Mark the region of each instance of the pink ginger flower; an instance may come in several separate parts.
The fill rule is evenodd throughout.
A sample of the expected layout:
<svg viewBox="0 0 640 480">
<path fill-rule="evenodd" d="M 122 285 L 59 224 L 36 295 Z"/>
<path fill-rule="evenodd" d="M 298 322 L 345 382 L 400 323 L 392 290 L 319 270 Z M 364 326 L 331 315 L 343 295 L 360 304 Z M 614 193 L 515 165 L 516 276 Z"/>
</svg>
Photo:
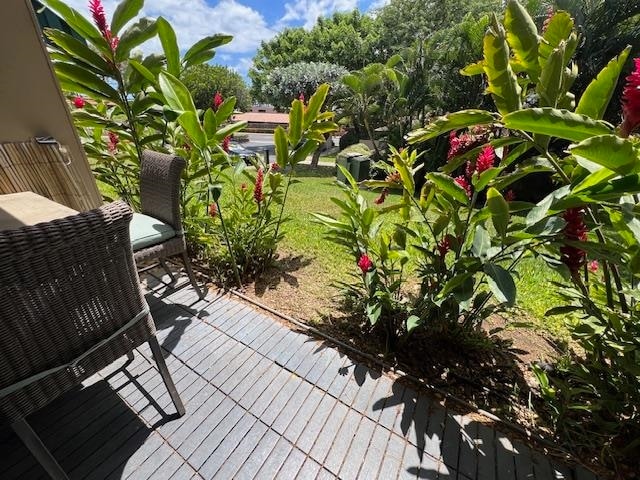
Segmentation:
<svg viewBox="0 0 640 480">
<path fill-rule="evenodd" d="M 509 189 L 504 196 L 505 200 L 509 202 L 514 201 L 516 197 L 515 192 L 511 189 Z"/>
<path fill-rule="evenodd" d="M 566 210 L 562 216 L 567 223 L 563 231 L 565 238 L 570 241 L 585 242 L 587 239 L 587 228 L 583 218 L 583 210 L 580 208 L 571 208 Z M 581 267 L 585 264 L 586 258 L 586 252 L 578 247 L 571 245 L 565 245 L 560 248 L 561 260 L 570 270 L 574 274 L 578 272 Z"/>
<path fill-rule="evenodd" d="M 231 138 L 230 136 L 226 136 L 223 140 L 222 145 L 222 149 L 226 152 L 228 153 L 230 150 L 230 146 Z"/>
<path fill-rule="evenodd" d="M 357 263 L 357 265 L 361 270 L 363 274 L 365 274 L 370 271 L 373 267 L 373 263 L 367 254 L 362 254 Z"/>
<path fill-rule="evenodd" d="M 543 23 L 542 29 L 543 33 L 546 32 L 547 29 L 555 13 L 553 7 L 548 7 L 546 13 L 546 17 Z"/>
<path fill-rule="evenodd" d="M 595 274 L 599 269 L 599 263 L 597 260 L 593 260 L 587 264 L 587 268 L 590 273 Z"/>
<path fill-rule="evenodd" d="M 272 162 L 270 166 L 270 170 L 273 172 L 277 172 L 280 171 L 281 167 L 280 166 L 277 162 Z"/>
<path fill-rule="evenodd" d="M 302 91 L 299 95 L 298 99 L 304 104 L 305 104 L 305 96 L 303 92 Z"/>
<path fill-rule="evenodd" d="M 219 107 L 223 104 L 224 100 L 223 97 L 219 91 L 216 91 L 212 102 L 212 107 L 214 111 L 217 111 Z"/>
<path fill-rule="evenodd" d="M 107 146 L 110 153 L 115 154 L 117 151 L 117 146 L 119 143 L 119 137 L 115 132 L 109 131 L 108 134 L 108 142 Z"/>
<path fill-rule="evenodd" d="M 438 243 L 437 247 L 439 254 L 440 258 L 444 258 L 447 252 L 451 249 L 451 245 L 449 236 L 447 235 Z"/>
<path fill-rule="evenodd" d="M 94 23 L 104 38 L 108 43 L 112 51 L 115 51 L 119 43 L 119 39 L 117 36 L 113 36 L 108 25 L 103 5 L 101 0 L 89 0 L 89 10 L 92 16 Z"/>
<path fill-rule="evenodd" d="M 640 126 L 640 58 L 634 59 L 635 66 L 634 70 L 630 75 L 626 77 L 626 82 L 622 96 L 623 118 L 623 122 L 620 128 L 620 132 L 623 137 L 628 137 L 634 130 Z"/>
<path fill-rule="evenodd" d="M 211 203 L 208 208 L 208 212 L 210 217 L 214 218 L 216 217 L 218 213 L 218 209 L 216 204 L 215 203 Z"/>
<path fill-rule="evenodd" d="M 490 145 L 485 146 L 476 160 L 475 168 L 475 172 L 479 175 L 490 168 L 494 166 L 494 162 L 496 157 L 494 148 Z"/>
<path fill-rule="evenodd" d="M 472 189 L 471 185 L 465 176 L 461 175 L 457 177 L 454 180 L 458 185 L 464 189 L 466 193 L 468 198 L 471 198 L 472 194 Z"/>
<path fill-rule="evenodd" d="M 80 109 L 84 108 L 84 107 L 86 103 L 85 99 L 82 96 L 78 95 L 73 98 L 73 104 L 76 108 Z"/>
<path fill-rule="evenodd" d="M 256 203 L 260 204 L 264 200 L 263 188 L 264 172 L 262 167 L 260 167 L 257 172 L 256 179 L 253 196 Z"/>
</svg>

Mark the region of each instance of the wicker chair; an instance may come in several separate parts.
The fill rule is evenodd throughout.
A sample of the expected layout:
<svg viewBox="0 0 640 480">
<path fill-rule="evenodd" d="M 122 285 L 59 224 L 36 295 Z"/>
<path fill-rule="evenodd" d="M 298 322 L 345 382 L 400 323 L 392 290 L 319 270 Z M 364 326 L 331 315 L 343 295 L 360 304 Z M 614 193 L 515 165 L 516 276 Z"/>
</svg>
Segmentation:
<svg viewBox="0 0 640 480">
<path fill-rule="evenodd" d="M 131 225 L 131 233 L 135 260 L 139 263 L 157 259 L 173 282 L 175 280 L 165 261 L 167 257 L 181 254 L 185 268 L 191 283 L 201 299 L 205 297 L 205 292 L 198 287 L 187 252 L 185 239 L 183 233 L 179 202 L 181 173 L 187 163 L 180 157 L 146 150 L 142 154 L 140 188 L 141 213 L 135 213 Z"/>
<path fill-rule="evenodd" d="M 131 356 L 134 348 L 148 342 L 162 378 L 179 415 L 183 415 L 185 410 L 168 371 L 155 335 L 155 326 L 140 288 L 129 237 L 130 208 L 121 201 L 97 209 L 57 220 L 0 232 L 0 423 L 9 424 L 53 479 L 67 479 L 65 473 L 28 424 L 25 418 L 125 354 Z"/>
</svg>

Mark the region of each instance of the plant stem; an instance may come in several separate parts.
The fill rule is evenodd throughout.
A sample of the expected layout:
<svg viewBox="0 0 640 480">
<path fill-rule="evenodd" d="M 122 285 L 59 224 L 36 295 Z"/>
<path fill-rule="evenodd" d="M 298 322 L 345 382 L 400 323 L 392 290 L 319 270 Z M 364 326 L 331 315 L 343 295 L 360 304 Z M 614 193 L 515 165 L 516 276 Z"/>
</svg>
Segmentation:
<svg viewBox="0 0 640 480">
<path fill-rule="evenodd" d="M 274 245 L 276 244 L 280 226 L 282 222 L 283 213 L 285 207 L 292 176 L 294 172 L 293 166 L 291 166 L 289 174 L 287 178 L 287 185 L 285 189 L 285 193 L 283 199 L 274 234 L 273 241 Z M 270 257 L 273 255 L 271 253 Z"/>
<path fill-rule="evenodd" d="M 218 201 L 214 201 L 218 210 L 218 214 L 220 218 L 222 228 L 226 243 L 231 257 L 235 279 L 239 288 L 242 289 L 242 284 L 236 260 L 230 242 L 228 234 L 220 206 Z"/>
</svg>

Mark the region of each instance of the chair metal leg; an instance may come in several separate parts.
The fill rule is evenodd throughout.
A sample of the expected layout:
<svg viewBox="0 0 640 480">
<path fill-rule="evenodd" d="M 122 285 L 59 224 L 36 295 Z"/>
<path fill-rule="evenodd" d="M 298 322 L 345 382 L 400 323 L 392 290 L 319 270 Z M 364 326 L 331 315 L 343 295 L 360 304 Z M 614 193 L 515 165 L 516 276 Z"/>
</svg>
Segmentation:
<svg viewBox="0 0 640 480">
<path fill-rule="evenodd" d="M 173 274 L 169 268 L 165 260 L 161 258 L 158 260 L 161 267 L 162 267 L 169 277 L 171 282 L 175 284 L 175 278 Z"/>
<path fill-rule="evenodd" d="M 129 351 L 128 353 L 127 351 L 127 358 L 129 362 L 132 362 L 134 359 L 134 355 L 133 351 Z"/>
<path fill-rule="evenodd" d="M 150 338 L 148 342 L 152 351 L 153 356 L 166 387 L 177 411 L 179 416 L 183 416 L 185 413 L 185 409 L 177 390 L 168 370 L 166 363 L 162 354 L 160 346 L 155 335 Z"/>
<path fill-rule="evenodd" d="M 197 283 L 190 261 L 188 256 L 186 252 L 183 252 L 182 255 L 183 261 L 189 278 L 192 285 L 196 291 L 200 299 L 204 299 L 206 295 L 205 291 L 201 290 Z"/>
<path fill-rule="evenodd" d="M 22 419 L 13 423 L 12 427 L 14 431 L 19 437 L 35 458 L 53 480 L 70 480 L 56 460 L 42 442 L 36 433 L 32 429 L 26 420 Z"/>
</svg>

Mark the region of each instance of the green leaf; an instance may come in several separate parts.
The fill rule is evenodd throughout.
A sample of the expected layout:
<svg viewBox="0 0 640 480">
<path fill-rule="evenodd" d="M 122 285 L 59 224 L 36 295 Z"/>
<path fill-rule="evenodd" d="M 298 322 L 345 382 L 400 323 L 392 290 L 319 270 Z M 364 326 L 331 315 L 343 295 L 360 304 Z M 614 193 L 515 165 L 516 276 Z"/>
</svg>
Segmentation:
<svg viewBox="0 0 640 480">
<path fill-rule="evenodd" d="M 144 4 L 144 0 L 122 0 L 117 6 L 114 12 L 111 23 L 110 29 L 113 35 L 117 35 L 123 26 L 138 15 Z"/>
<path fill-rule="evenodd" d="M 480 75 L 484 73 L 484 62 L 483 60 L 470 64 L 466 66 L 460 70 L 460 74 L 466 76 L 471 76 Z"/>
<path fill-rule="evenodd" d="M 442 116 L 433 121 L 427 126 L 413 131 L 408 134 L 408 143 L 413 144 L 423 142 L 447 132 L 471 126 L 491 124 L 495 122 L 496 118 L 493 113 L 483 110 L 477 110 L 472 109 L 468 110 L 464 110 Z"/>
<path fill-rule="evenodd" d="M 303 143 L 303 145 L 296 149 L 291 157 L 290 164 L 294 166 L 303 161 L 318 148 L 319 144 L 316 140 L 308 139 Z"/>
<path fill-rule="evenodd" d="M 196 64 L 196 57 L 200 56 L 204 53 L 231 42 L 234 37 L 230 35 L 218 34 L 217 35 L 209 36 L 202 39 L 197 42 L 191 47 L 188 49 L 183 58 L 184 66 L 187 67 Z"/>
<path fill-rule="evenodd" d="M 496 230 L 501 237 L 505 236 L 509 222 L 510 216 L 508 203 L 496 188 L 490 188 L 487 192 L 487 198 L 486 202 L 492 217 L 492 222 Z"/>
<path fill-rule="evenodd" d="M 212 200 L 217 203 L 222 193 L 223 184 L 221 183 L 212 183 L 214 184 L 209 184 L 208 188 L 209 192 L 211 195 Z"/>
<path fill-rule="evenodd" d="M 413 315 L 412 315 L 408 317 L 406 322 L 407 332 L 410 333 L 416 328 L 422 324 L 420 317 Z"/>
<path fill-rule="evenodd" d="M 571 193 L 575 194 L 588 189 L 603 182 L 605 182 L 618 175 L 616 173 L 606 168 L 601 168 L 593 172 L 588 175 L 578 184 L 572 188 Z"/>
<path fill-rule="evenodd" d="M 228 124 L 221 128 L 217 130 L 215 137 L 215 141 L 219 142 L 223 141 L 227 136 L 230 136 L 244 129 L 247 125 L 247 121 L 241 121 L 239 122 L 235 122 L 231 124 Z"/>
<path fill-rule="evenodd" d="M 631 172 L 640 161 L 638 157 L 638 153 L 634 147 L 633 142 L 626 138 L 622 138 L 615 135 L 602 135 L 589 138 L 577 144 L 570 147 L 571 154 L 581 157 L 623 175 Z"/>
<path fill-rule="evenodd" d="M 631 47 L 627 47 L 618 57 L 614 57 L 598 74 L 591 82 L 583 94 L 576 108 L 576 113 L 586 115 L 595 119 L 602 119 L 612 97 L 617 85 L 619 77 L 627 60 Z"/>
<path fill-rule="evenodd" d="M 379 319 L 382 311 L 382 307 L 380 302 L 373 303 L 367 304 L 366 309 L 366 313 L 367 317 L 372 325 L 375 325 Z"/>
<path fill-rule="evenodd" d="M 279 125 L 274 132 L 274 139 L 276 154 L 276 162 L 282 169 L 288 165 L 289 156 L 287 135 L 284 129 Z"/>
<path fill-rule="evenodd" d="M 311 124 L 316 120 L 325 101 L 330 88 L 329 84 L 325 83 L 319 86 L 316 91 L 309 100 L 306 110 L 304 111 L 303 126 L 303 130 L 307 130 Z"/>
<path fill-rule="evenodd" d="M 178 122 L 184 129 L 187 134 L 196 145 L 202 149 L 206 148 L 207 142 L 207 138 L 195 112 L 185 111 L 178 118 Z"/>
<path fill-rule="evenodd" d="M 193 100 L 189 91 L 183 83 L 174 76 L 167 72 L 163 71 L 158 76 L 160 89 L 166 100 L 168 105 L 175 111 L 187 111 L 196 114 L 196 109 Z"/>
<path fill-rule="evenodd" d="M 217 123 L 215 113 L 210 108 L 205 111 L 203 119 L 203 124 L 204 130 L 208 138 L 214 138 L 216 134 L 217 130 Z"/>
<path fill-rule="evenodd" d="M 103 80 L 97 75 L 77 65 L 68 63 L 56 63 L 55 68 L 58 75 L 65 77 L 76 83 L 84 85 L 94 91 L 100 92 L 102 96 L 110 99 L 115 103 L 120 103 L 120 98 L 118 93 L 113 87 Z"/>
<path fill-rule="evenodd" d="M 288 134 L 291 145 L 295 147 L 299 142 L 302 136 L 302 125 L 303 121 L 304 109 L 302 101 L 297 99 L 292 102 L 292 106 L 289 115 L 289 123 Z"/>
<path fill-rule="evenodd" d="M 157 18 L 157 25 L 158 33 L 166 59 L 166 63 L 167 71 L 172 75 L 176 77 L 180 76 L 180 55 L 175 32 L 174 30 L 168 21 L 162 17 Z"/>
<path fill-rule="evenodd" d="M 593 136 L 610 134 L 611 130 L 606 124 L 583 115 L 579 115 L 565 110 L 546 108 L 535 108 L 525 109 L 508 114 L 503 119 L 504 124 L 508 129 L 521 130 L 533 133 L 566 139 L 578 142 Z"/>
<path fill-rule="evenodd" d="M 477 225 L 474 236 L 472 247 L 472 253 L 477 257 L 481 259 L 485 259 L 487 257 L 489 249 L 491 248 L 491 241 L 488 233 L 485 228 L 481 225 Z"/>
<path fill-rule="evenodd" d="M 479 174 L 481 175 L 474 174 L 472 178 L 472 183 L 475 189 L 475 191 L 479 192 L 483 190 L 494 178 L 502 172 L 502 168 L 496 167 L 492 167 Z"/>
<path fill-rule="evenodd" d="M 540 66 L 538 58 L 538 47 L 539 39 L 536 26 L 533 20 L 524 7 L 516 0 L 509 0 L 505 11 L 504 24 L 506 29 L 508 42 L 513 52 L 515 63 L 521 68 L 526 71 L 534 82 L 537 81 L 540 71 Z"/>
<path fill-rule="evenodd" d="M 543 41 L 540 43 L 539 48 L 540 63 L 543 67 L 553 50 L 559 46 L 560 42 L 568 40 L 573 30 L 574 24 L 573 20 L 569 14 L 565 11 L 558 11 L 551 18 L 543 35 Z"/>
<path fill-rule="evenodd" d="M 219 107 L 215 114 L 218 125 L 222 124 L 229 119 L 233 113 L 236 103 L 236 96 L 231 96 L 224 100 L 224 101 Z"/>
<path fill-rule="evenodd" d="M 520 109 L 522 105 L 520 97 L 521 92 L 521 88 L 518 83 L 517 78 L 510 65 L 510 53 L 505 31 L 498 21 L 494 14 L 492 24 L 485 35 L 483 43 L 484 61 L 484 70 L 487 77 L 488 85 L 487 92 L 491 94 L 499 112 L 503 115 Z"/>
<path fill-rule="evenodd" d="M 436 172 L 427 173 L 427 180 L 431 181 L 438 189 L 448 194 L 459 202 L 465 205 L 469 204 L 469 199 L 464 189 L 456 183 L 454 179 L 447 175 Z"/>
<path fill-rule="evenodd" d="M 157 26 L 155 20 L 148 18 L 142 18 L 125 30 L 120 38 L 116 51 L 116 61 L 121 62 L 127 59 L 130 55 L 131 50 L 155 36 L 157 32 Z"/>
<path fill-rule="evenodd" d="M 89 65 L 106 75 L 113 69 L 110 66 L 100 55 L 90 48 L 83 42 L 80 41 L 71 35 L 59 30 L 48 28 L 44 31 L 46 37 L 55 45 L 72 57 Z"/>
<path fill-rule="evenodd" d="M 490 289 L 496 298 L 501 303 L 505 303 L 509 306 L 513 306 L 515 304 L 516 296 L 516 287 L 511 273 L 506 270 L 502 267 L 493 263 L 488 263 L 484 265 L 484 270 L 487 275 L 487 279 Z"/>
<path fill-rule="evenodd" d="M 565 68 L 564 63 L 565 43 L 561 42 L 559 46 L 553 51 L 542 69 L 539 81 L 536 86 L 537 92 L 539 96 L 539 105 L 545 107 L 557 107 L 562 91 L 563 76 Z"/>
<path fill-rule="evenodd" d="M 156 86 L 156 78 L 154 74 L 142 64 L 134 60 L 130 60 L 129 65 L 143 77 L 153 85 Z"/>
</svg>

